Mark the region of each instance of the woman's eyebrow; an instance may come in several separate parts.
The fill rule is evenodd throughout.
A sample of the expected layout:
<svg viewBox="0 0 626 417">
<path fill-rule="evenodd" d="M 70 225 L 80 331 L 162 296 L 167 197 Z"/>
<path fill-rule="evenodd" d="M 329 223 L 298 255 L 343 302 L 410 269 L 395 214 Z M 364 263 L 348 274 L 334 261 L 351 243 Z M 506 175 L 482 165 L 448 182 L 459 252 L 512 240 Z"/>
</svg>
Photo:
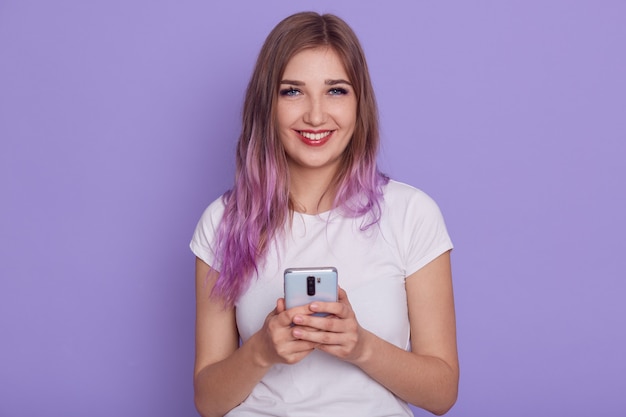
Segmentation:
<svg viewBox="0 0 626 417">
<path fill-rule="evenodd" d="M 283 80 L 279 83 L 282 84 L 287 84 L 292 85 L 301 86 L 305 85 L 305 83 L 301 81 L 289 80 Z"/>
<path fill-rule="evenodd" d="M 350 85 L 352 84 L 348 81 L 341 79 L 328 79 L 330 80 L 325 80 L 325 84 L 331 86 L 339 84 L 345 84 Z"/>
</svg>

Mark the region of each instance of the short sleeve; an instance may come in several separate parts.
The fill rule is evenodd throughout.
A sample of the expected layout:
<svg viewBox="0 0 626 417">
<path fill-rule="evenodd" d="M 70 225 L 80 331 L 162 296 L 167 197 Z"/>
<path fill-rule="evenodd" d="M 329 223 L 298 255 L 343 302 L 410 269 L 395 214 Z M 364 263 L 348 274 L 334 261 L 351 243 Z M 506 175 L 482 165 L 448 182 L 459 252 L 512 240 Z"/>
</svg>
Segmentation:
<svg viewBox="0 0 626 417">
<path fill-rule="evenodd" d="M 209 205 L 202 214 L 197 224 L 190 243 L 190 249 L 196 256 L 212 267 L 219 268 L 215 261 L 215 239 L 218 226 L 223 216 L 224 210 L 224 204 L 221 197 Z"/>
<path fill-rule="evenodd" d="M 422 191 L 405 184 L 395 182 L 389 184 L 394 190 L 392 201 L 387 201 L 392 215 L 391 223 L 398 236 L 400 254 L 404 268 L 407 277 L 411 275 L 445 252 L 453 248 L 452 242 L 449 236 L 444 219 L 438 205 L 432 198 Z"/>
<path fill-rule="evenodd" d="M 408 208 L 410 215 L 407 224 L 405 239 L 408 243 L 407 248 L 407 262 L 406 266 L 407 276 L 411 275 L 445 252 L 452 249 L 453 245 L 448 233 L 443 216 L 438 206 L 434 200 L 424 193 L 417 201 L 412 201 Z"/>
</svg>

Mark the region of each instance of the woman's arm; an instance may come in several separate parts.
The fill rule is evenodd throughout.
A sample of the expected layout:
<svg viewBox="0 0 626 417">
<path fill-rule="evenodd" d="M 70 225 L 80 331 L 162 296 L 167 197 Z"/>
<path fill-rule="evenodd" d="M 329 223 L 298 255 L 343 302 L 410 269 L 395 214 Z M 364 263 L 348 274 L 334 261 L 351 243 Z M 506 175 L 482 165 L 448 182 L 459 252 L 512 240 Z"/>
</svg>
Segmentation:
<svg viewBox="0 0 626 417">
<path fill-rule="evenodd" d="M 410 322 L 412 352 L 405 351 L 360 327 L 345 293 L 340 291 L 339 303 L 318 303 L 309 307 L 315 311 L 322 311 L 334 314 L 339 320 L 328 319 L 311 316 L 295 316 L 293 322 L 322 330 L 322 332 L 311 332 L 298 328 L 293 328 L 294 336 L 321 344 L 317 348 L 354 364 L 395 394 L 406 401 L 440 416 L 448 411 L 456 401 L 458 388 L 459 370 L 456 341 L 456 329 L 449 252 L 446 252 L 406 279 L 406 287 Z"/>
<path fill-rule="evenodd" d="M 226 307 L 210 295 L 218 275 L 205 262 L 196 258 L 196 348 L 194 376 L 194 390 L 196 407 L 202 416 L 222 416 L 239 404 L 248 396 L 254 387 L 271 367 L 274 363 L 296 363 L 313 350 L 314 343 L 294 340 L 290 332 L 290 318 L 284 312 L 284 303 L 282 299 L 278 301 L 277 308 L 268 315 L 262 328 L 240 347 L 234 307 Z"/>
<path fill-rule="evenodd" d="M 234 307 L 226 308 L 220 303 L 209 297 L 218 274 L 212 271 L 206 263 L 196 257 L 196 335 L 194 381 L 195 404 L 200 414 L 205 417 L 212 416 L 222 416 L 245 399 L 254 386 L 265 373 L 267 369 L 256 362 L 253 354 L 247 349 L 238 349 L 239 337 L 236 325 Z"/>
</svg>

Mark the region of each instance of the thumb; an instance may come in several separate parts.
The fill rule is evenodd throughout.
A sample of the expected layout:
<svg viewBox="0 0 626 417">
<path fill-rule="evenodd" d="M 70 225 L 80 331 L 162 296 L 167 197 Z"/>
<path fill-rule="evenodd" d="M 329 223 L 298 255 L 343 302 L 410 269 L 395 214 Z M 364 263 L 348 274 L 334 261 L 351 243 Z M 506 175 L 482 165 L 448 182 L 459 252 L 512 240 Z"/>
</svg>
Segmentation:
<svg viewBox="0 0 626 417">
<path fill-rule="evenodd" d="M 278 315 L 286 310 L 284 298 L 278 298 L 276 302 L 276 308 L 275 310 Z"/>
<path fill-rule="evenodd" d="M 348 300 L 348 298 L 346 291 L 343 288 L 339 287 L 338 288 L 338 302 L 346 301 L 350 302 Z"/>
</svg>

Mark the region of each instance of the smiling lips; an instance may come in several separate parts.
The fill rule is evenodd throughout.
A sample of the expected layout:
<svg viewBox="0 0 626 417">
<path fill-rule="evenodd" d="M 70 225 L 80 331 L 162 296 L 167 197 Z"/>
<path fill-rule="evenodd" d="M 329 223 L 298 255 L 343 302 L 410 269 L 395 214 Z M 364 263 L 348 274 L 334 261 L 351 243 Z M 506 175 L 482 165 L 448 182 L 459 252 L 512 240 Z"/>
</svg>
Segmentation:
<svg viewBox="0 0 626 417">
<path fill-rule="evenodd" d="M 310 146 L 320 146 L 326 143 L 330 138 L 334 132 L 333 130 L 327 130 L 325 131 L 296 131 L 299 135 L 301 140 L 306 144 Z"/>
</svg>

